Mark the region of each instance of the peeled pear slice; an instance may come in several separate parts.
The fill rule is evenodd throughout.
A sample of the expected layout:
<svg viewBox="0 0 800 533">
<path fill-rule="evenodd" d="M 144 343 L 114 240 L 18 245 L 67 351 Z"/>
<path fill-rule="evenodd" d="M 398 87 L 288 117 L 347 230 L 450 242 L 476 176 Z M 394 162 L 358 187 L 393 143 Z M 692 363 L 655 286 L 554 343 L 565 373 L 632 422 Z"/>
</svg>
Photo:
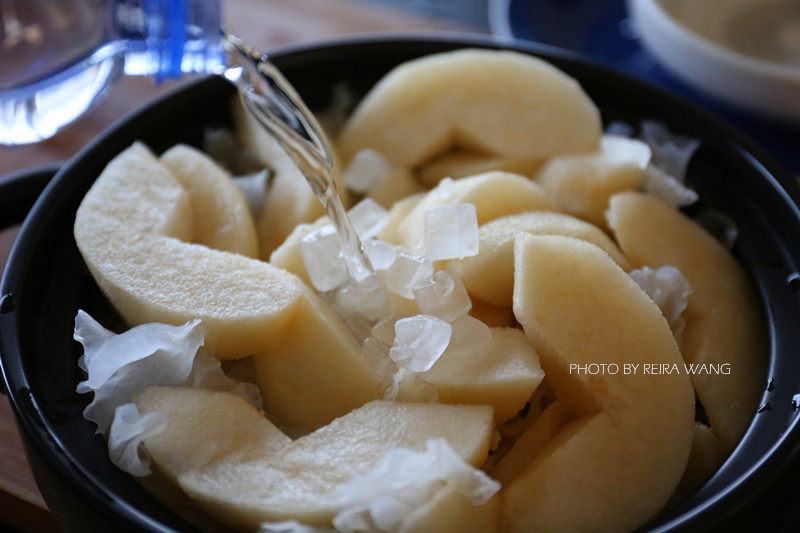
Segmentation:
<svg viewBox="0 0 800 533">
<path fill-rule="evenodd" d="M 454 260 L 448 262 L 448 267 L 459 275 L 471 295 L 492 305 L 510 307 L 512 303 L 514 280 L 514 241 L 517 235 L 524 233 L 542 235 L 561 235 L 573 237 L 595 244 L 605 251 L 626 271 L 630 270 L 630 264 L 614 243 L 602 230 L 588 223 L 564 214 L 545 212 L 530 212 L 506 216 L 487 223 L 479 228 L 480 242 L 478 255 Z"/>
<path fill-rule="evenodd" d="M 600 115 L 597 109 L 576 81 L 546 62 L 528 55 L 514 52 L 470 49 L 437 54 L 410 61 L 397 67 L 379 81 L 361 102 L 348 121 L 339 139 L 339 146 L 345 161 L 364 148 L 374 148 L 396 164 L 411 168 L 455 145 L 491 154 L 520 158 L 541 158 L 596 149 L 601 133 Z"/>
<path fill-rule="evenodd" d="M 160 158 L 161 163 L 168 169 L 189 195 L 193 214 L 193 233 L 194 241 L 214 249 L 232 252 L 249 257 L 257 257 L 257 242 L 254 224 L 245 198 L 228 173 L 202 152 L 187 145 L 179 144 L 164 153 Z"/>
<path fill-rule="evenodd" d="M 144 445 L 156 464 L 208 513 L 228 526 L 253 531 L 264 521 L 294 520 L 327 527 L 337 510 L 337 494 L 349 480 L 376 467 L 386 452 L 397 447 L 423 449 L 428 439 L 444 438 L 459 457 L 477 467 L 487 457 L 492 424 L 491 408 L 483 406 L 455 406 L 436 404 L 407 404 L 377 401 L 369 403 L 313 433 L 292 442 L 245 400 L 233 394 L 186 388 L 152 387 L 141 392 L 134 398 L 140 413 L 163 412 L 167 419 L 166 431 L 145 440 Z"/>
<path fill-rule="evenodd" d="M 672 497 L 672 501 L 679 502 L 688 497 L 703 485 L 721 466 L 727 456 L 726 450 L 712 429 L 703 423 L 695 422 L 693 435 L 692 448 L 687 466 L 682 478 Z"/>
<path fill-rule="evenodd" d="M 548 406 L 516 441 L 511 449 L 490 472 L 491 476 L 505 486 L 512 482 L 517 475 L 525 471 L 540 454 L 545 447 L 558 433 L 570 418 L 569 414 L 557 400 Z"/>
<path fill-rule="evenodd" d="M 403 167 L 394 167 L 386 177 L 380 180 L 367 191 L 366 196 L 374 200 L 387 209 L 391 208 L 395 202 L 412 195 L 423 191 L 423 189 L 408 170 Z"/>
<path fill-rule="evenodd" d="M 323 300 L 314 294 L 309 294 L 280 334 L 263 345 L 262 352 L 253 357 L 257 384 L 261 392 L 265 409 L 278 424 L 294 429 L 313 430 L 372 400 L 382 398 L 382 378 L 361 355 L 361 347 L 342 321 Z"/>
<path fill-rule="evenodd" d="M 313 222 L 325 214 L 323 206 L 314 194 L 301 171 L 272 135 L 268 132 L 248 113 L 237 99 L 233 102 L 232 111 L 237 135 L 244 147 L 248 150 L 272 172 L 267 197 L 257 221 L 257 229 L 261 257 L 267 258 L 274 249 L 278 247 L 298 224 Z M 347 206 L 347 194 L 341 179 L 341 173 L 335 166 L 334 175 L 339 193 Z"/>
<path fill-rule="evenodd" d="M 493 328 L 491 341 L 485 349 L 469 354 L 461 352 L 445 352 L 429 371 L 420 373 L 419 377 L 436 387 L 440 402 L 452 404 L 480 404 L 493 406 L 495 418 L 498 424 L 515 416 L 524 406 L 543 379 L 544 375 L 533 347 L 522 332 L 515 328 Z"/>
<path fill-rule="evenodd" d="M 221 359 L 239 358 L 259 351 L 282 330 L 305 294 L 305 286 L 296 276 L 258 260 L 192 243 L 193 214 L 189 195 L 176 179 L 142 143 L 135 143 L 110 162 L 84 198 L 77 212 L 74 233 L 78 247 L 95 281 L 112 304 L 130 326 L 157 321 L 178 326 L 199 317 L 208 329 L 205 343 Z"/>
<path fill-rule="evenodd" d="M 312 286 L 300 249 L 303 238 L 312 232 L 330 223 L 328 216 L 324 216 L 310 224 L 301 224 L 295 227 L 287 237 L 284 242 L 273 251 L 269 257 L 269 262 L 275 266 L 297 275 L 310 287 Z"/>
<path fill-rule="evenodd" d="M 394 203 L 389 210 L 389 218 L 386 224 L 378 234 L 377 238 L 384 241 L 396 244 L 399 240 L 398 232 L 400 223 L 404 220 L 410 211 L 425 197 L 425 193 L 417 193 Z"/>
<path fill-rule="evenodd" d="M 485 304 L 478 300 L 473 298 L 472 301 L 472 307 L 469 314 L 491 327 L 512 327 L 514 320 L 513 311 L 511 306 L 503 307 L 499 307 Z"/>
<path fill-rule="evenodd" d="M 421 183 L 430 188 L 434 187 L 445 177 L 456 179 L 492 171 L 504 171 L 526 176 L 533 179 L 544 162 L 540 159 L 524 159 L 494 156 L 462 150 L 446 153 L 422 165 L 417 171 L 417 175 Z"/>
<path fill-rule="evenodd" d="M 445 486 L 436 493 L 428 503 L 413 512 L 399 527 L 398 533 L 463 533 L 471 531 L 485 533 L 498 533 L 500 529 L 500 515 L 502 504 L 502 498 L 500 494 L 496 494 L 490 501 L 483 505 L 479 506 L 474 505 L 470 500 L 449 486 Z"/>
<path fill-rule="evenodd" d="M 683 370 L 681 356 L 669 326 L 656 305 L 608 255 L 595 245 L 570 237 L 520 235 L 515 246 L 514 313 L 537 352 L 557 400 L 572 418 L 504 489 L 504 525 L 506 531 L 630 531 L 643 524 L 664 506 L 681 478 L 689 458 L 694 422 L 694 396 L 689 378 Z M 580 374 L 572 365 L 614 363 L 620 366 L 619 373 Z M 667 365 L 674 372 L 657 374 L 644 372 L 643 364 Z M 639 372 L 623 375 L 623 364 L 639 364 Z"/>
<path fill-rule="evenodd" d="M 475 204 L 478 224 L 482 225 L 502 216 L 529 211 L 556 211 L 556 205 L 537 184 L 520 175 L 497 171 L 473 176 L 452 182 L 442 183 L 427 193 L 424 198 L 412 208 L 397 228 L 398 243 L 413 251 L 424 246 L 425 230 L 425 215 L 428 210 L 439 206 L 467 203 Z"/>
<path fill-rule="evenodd" d="M 536 178 L 538 183 L 555 199 L 559 202 L 566 212 L 602 227 L 606 227 L 605 213 L 611 196 L 619 192 L 640 189 L 644 181 L 645 171 L 651 157 L 651 151 L 647 144 L 637 140 L 615 135 L 603 135 L 599 151 L 592 153 L 558 157 L 551 160 L 543 167 Z"/>
<path fill-rule="evenodd" d="M 685 362 L 695 364 L 730 364 L 730 374 L 692 373 L 692 382 L 712 428 L 728 451 L 734 447 L 752 418 L 764 385 L 767 351 L 764 322 L 756 294 L 744 270 L 725 248 L 700 226 L 676 209 L 657 198 L 639 193 L 625 193 L 612 197 L 608 218 L 621 248 L 637 267 L 648 266 L 655 268 L 668 265 L 678 268 L 691 285 L 693 292 L 683 313 L 686 323 L 682 341 L 682 350 Z"/>
</svg>

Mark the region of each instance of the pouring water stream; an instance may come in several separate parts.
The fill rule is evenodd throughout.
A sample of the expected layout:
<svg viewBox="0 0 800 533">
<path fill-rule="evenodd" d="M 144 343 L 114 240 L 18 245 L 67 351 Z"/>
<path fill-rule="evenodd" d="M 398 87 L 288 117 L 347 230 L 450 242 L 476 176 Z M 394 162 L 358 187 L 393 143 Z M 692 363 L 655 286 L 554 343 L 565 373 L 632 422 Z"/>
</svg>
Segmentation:
<svg viewBox="0 0 800 533">
<path fill-rule="evenodd" d="M 268 59 L 266 55 L 254 49 L 232 34 L 225 32 L 222 39 L 222 44 L 231 64 L 220 74 L 236 85 L 245 108 L 274 136 L 281 146 L 297 165 L 323 206 L 336 231 L 350 275 L 357 281 L 363 281 L 374 272 L 360 240 L 348 217 L 333 178 L 333 159 L 326 137 L 319 124 L 290 83 Z"/>
</svg>

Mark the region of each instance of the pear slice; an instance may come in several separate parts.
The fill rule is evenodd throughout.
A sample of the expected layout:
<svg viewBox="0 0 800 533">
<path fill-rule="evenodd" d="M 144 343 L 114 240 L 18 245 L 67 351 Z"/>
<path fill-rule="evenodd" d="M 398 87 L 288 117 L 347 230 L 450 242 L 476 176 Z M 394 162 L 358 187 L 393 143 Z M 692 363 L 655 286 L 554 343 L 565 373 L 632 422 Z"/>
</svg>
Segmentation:
<svg viewBox="0 0 800 533">
<path fill-rule="evenodd" d="M 646 266 L 655 268 L 670 265 L 679 269 L 689 282 L 693 291 L 683 314 L 686 324 L 682 340 L 682 351 L 686 362 L 694 364 L 729 364 L 730 374 L 692 373 L 692 381 L 700 402 L 704 407 L 711 426 L 728 451 L 734 447 L 752 418 L 764 385 L 767 353 L 764 322 L 756 294 L 744 270 L 725 248 L 700 226 L 673 207 L 654 197 L 638 193 L 623 193 L 612 198 L 609 213 L 609 222 L 622 249 L 637 267 Z"/>
<path fill-rule="evenodd" d="M 500 515 L 502 504 L 502 498 L 500 494 L 496 494 L 490 501 L 483 505 L 477 506 L 466 497 L 449 486 L 445 486 L 436 493 L 428 503 L 414 511 L 399 527 L 398 533 L 462 533 L 466 532 L 499 533 L 500 529 Z"/>
<path fill-rule="evenodd" d="M 82 201 L 76 216 L 74 234 L 79 249 L 98 286 L 129 325 L 157 322 L 179 325 L 196 318 L 201 318 L 208 328 L 206 345 L 213 348 L 218 359 L 239 358 L 260 351 L 282 329 L 305 294 L 305 286 L 296 276 L 265 263 L 239 255 L 190 243 L 192 239 L 193 213 L 189 195 L 174 176 L 140 143 L 135 143 L 110 162 Z"/>
<path fill-rule="evenodd" d="M 361 355 L 361 347 L 342 321 L 323 300 L 314 294 L 309 294 L 280 334 L 262 347 L 263 351 L 253 357 L 257 384 L 261 392 L 265 409 L 276 422 L 289 428 L 309 431 L 317 428 L 372 400 L 382 398 L 382 378 Z"/>
<path fill-rule="evenodd" d="M 475 256 L 450 261 L 447 266 L 459 275 L 471 295 L 492 305 L 510 307 L 512 303 L 514 280 L 514 238 L 521 233 L 541 235 L 561 235 L 573 237 L 595 244 L 605 251 L 626 271 L 630 270 L 630 264 L 611 239 L 600 229 L 586 222 L 560 213 L 540 212 L 531 212 L 512 215 L 493 220 L 479 228 L 479 253 Z"/>
<path fill-rule="evenodd" d="M 495 171 L 466 178 L 453 182 L 441 183 L 426 194 L 422 201 L 416 204 L 397 227 L 398 242 L 412 252 L 423 248 L 425 235 L 425 214 L 430 209 L 441 206 L 465 203 L 475 204 L 478 224 L 482 225 L 502 216 L 529 211 L 557 211 L 556 205 L 542 189 L 535 183 L 522 176 L 504 172 Z"/>
<path fill-rule="evenodd" d="M 530 425 L 523 434 L 518 437 L 510 451 L 490 471 L 492 477 L 506 486 L 519 474 L 525 471 L 529 466 L 540 454 L 545 447 L 558 433 L 570 418 L 569 414 L 557 400 L 548 406 Z"/>
<path fill-rule="evenodd" d="M 596 150 L 601 132 L 600 116 L 597 109 L 576 81 L 546 62 L 528 55 L 514 52 L 469 49 L 432 55 L 402 64 L 383 77 L 361 102 L 348 121 L 338 141 L 345 161 L 364 148 L 375 149 L 396 164 L 411 168 L 457 144 L 484 153 L 520 158 L 544 158 L 559 154 Z"/>
<path fill-rule="evenodd" d="M 421 183 L 430 188 L 434 187 L 445 177 L 456 179 L 492 171 L 503 171 L 523 175 L 532 179 L 536 176 L 543 163 L 541 159 L 526 159 L 492 156 L 475 152 L 461 150 L 447 153 L 423 164 L 417 171 L 417 175 Z"/>
<path fill-rule="evenodd" d="M 606 227 L 605 213 L 611 196 L 619 192 L 640 189 L 644 181 L 646 169 L 651 157 L 651 149 L 641 141 L 620 136 L 604 135 L 600 143 L 600 150 L 594 153 L 559 157 L 550 160 L 541 170 L 536 178 L 538 183 L 555 199 L 559 202 L 566 212 L 602 227 Z"/>
<path fill-rule="evenodd" d="M 504 490 L 504 523 L 506 531 L 628 531 L 637 528 L 664 506 L 681 478 L 689 457 L 694 421 L 694 395 L 672 332 L 657 306 L 607 254 L 594 245 L 571 237 L 520 235 L 515 246 L 514 313 L 535 348 L 557 400 L 572 417 Z M 581 374 L 575 364 L 619 364 L 619 373 Z M 671 373 L 646 373 L 644 365 L 667 365 Z M 623 364 L 639 364 L 639 373 L 623 374 Z"/>
<path fill-rule="evenodd" d="M 194 241 L 212 248 L 251 257 L 257 257 L 257 242 L 254 224 L 245 198 L 228 173 L 202 152 L 186 145 L 178 144 L 163 154 L 159 159 L 179 182 L 189 195 L 193 213 L 193 227 Z"/>
<path fill-rule="evenodd" d="M 237 98 L 233 103 L 232 110 L 236 133 L 241 143 L 248 150 L 272 172 L 269 188 L 265 202 L 257 221 L 257 230 L 260 248 L 260 257 L 267 258 L 274 249 L 278 247 L 298 224 L 313 222 L 325 214 L 322 204 L 316 197 L 301 171 L 272 135 L 263 128 L 244 108 Z M 340 195 L 347 207 L 347 194 L 335 157 L 334 178 Z"/>
<path fill-rule="evenodd" d="M 403 167 L 394 167 L 386 176 L 371 187 L 367 193 L 366 196 L 374 200 L 384 207 L 389 209 L 393 206 L 395 202 L 412 195 L 423 192 L 423 188 L 419 184 L 409 170 Z"/>
<path fill-rule="evenodd" d="M 695 422 L 693 436 L 692 447 L 687 467 L 679 484 L 671 499 L 674 503 L 680 502 L 692 494 L 704 484 L 719 468 L 723 463 L 728 454 L 722 443 L 710 427 L 700 422 Z"/>
<path fill-rule="evenodd" d="M 337 494 L 349 480 L 376 467 L 385 453 L 395 448 L 423 449 L 428 439 L 444 438 L 460 458 L 475 466 L 480 465 L 487 457 L 492 425 L 492 409 L 484 406 L 454 406 L 435 404 L 407 404 L 377 401 L 369 403 L 311 434 L 292 442 L 258 411 L 240 397 L 229 393 L 183 388 L 153 387 L 142 391 L 134 398 L 140 413 L 159 411 L 167 417 L 165 432 L 145 440 L 145 447 L 157 465 L 209 514 L 231 527 L 254 531 L 262 521 L 294 520 L 329 527 L 331 518 L 338 511 Z"/>
<path fill-rule="evenodd" d="M 297 275 L 310 287 L 312 286 L 300 249 L 303 238 L 312 232 L 330 223 L 328 216 L 323 216 L 314 222 L 309 224 L 300 224 L 293 229 L 284 242 L 273 251 L 269 257 L 269 262 L 275 266 Z"/>
<path fill-rule="evenodd" d="M 429 371 L 420 373 L 419 377 L 436 387 L 440 402 L 454 404 L 474 404 L 493 405 L 496 423 L 501 423 L 515 416 L 524 406 L 543 379 L 544 375 L 533 347 L 522 332 L 515 328 L 493 328 L 491 341 L 485 349 L 472 353 L 454 353 L 446 351 Z"/>
<path fill-rule="evenodd" d="M 391 207 L 389 211 L 389 218 L 386 224 L 377 236 L 378 239 L 395 244 L 399 242 L 400 238 L 398 234 L 399 227 L 401 223 L 416 205 L 425 197 L 425 193 L 417 193 L 395 202 Z"/>
<path fill-rule="evenodd" d="M 468 314 L 480 320 L 491 327 L 512 327 L 514 320 L 512 306 L 500 307 L 486 304 L 474 298 L 472 298 L 472 307 Z"/>
</svg>

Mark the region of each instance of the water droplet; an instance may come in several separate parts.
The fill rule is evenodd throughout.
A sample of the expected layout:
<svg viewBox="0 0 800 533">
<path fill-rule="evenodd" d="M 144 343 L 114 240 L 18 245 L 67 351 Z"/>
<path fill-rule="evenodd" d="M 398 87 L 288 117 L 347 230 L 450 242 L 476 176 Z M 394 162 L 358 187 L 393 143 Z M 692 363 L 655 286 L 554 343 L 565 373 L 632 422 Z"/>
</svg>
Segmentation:
<svg viewBox="0 0 800 533">
<path fill-rule="evenodd" d="M 793 395 L 792 402 L 792 407 L 795 411 L 796 410 L 800 407 L 800 393 Z"/>
<path fill-rule="evenodd" d="M 800 273 L 795 272 L 789 275 L 786 280 L 787 283 L 790 288 L 795 291 L 800 291 Z"/>
<path fill-rule="evenodd" d="M 771 406 L 769 402 L 766 402 L 766 403 L 759 407 L 759 410 L 758 408 L 757 413 L 761 413 L 772 410 Z"/>
<path fill-rule="evenodd" d="M 769 378 L 768 384 L 766 390 L 768 391 L 772 391 L 775 389 L 774 380 L 770 379 Z"/>
<path fill-rule="evenodd" d="M 0 314 L 8 313 L 12 312 L 15 308 L 14 298 L 16 294 L 12 293 L 7 293 L 0 298 Z"/>
</svg>

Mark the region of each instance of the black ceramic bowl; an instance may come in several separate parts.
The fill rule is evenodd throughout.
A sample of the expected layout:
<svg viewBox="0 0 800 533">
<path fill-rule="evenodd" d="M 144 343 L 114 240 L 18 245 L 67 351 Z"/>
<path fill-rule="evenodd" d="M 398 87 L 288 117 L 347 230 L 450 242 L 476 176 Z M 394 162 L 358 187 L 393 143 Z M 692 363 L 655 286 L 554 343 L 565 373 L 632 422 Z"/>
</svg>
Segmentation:
<svg viewBox="0 0 800 533">
<path fill-rule="evenodd" d="M 207 78 L 186 85 L 118 122 L 64 166 L 46 188 L 25 220 L 0 286 L 0 347 L 4 380 L 41 490 L 57 519 L 68 529 L 85 531 L 89 528 L 183 530 L 192 528 L 148 495 L 133 478 L 115 468 L 107 458 L 106 444 L 80 415 L 88 399 L 77 394 L 79 345 L 71 340 L 75 311 L 84 308 L 106 325 L 119 322 L 87 271 L 73 240 L 72 228 L 77 206 L 106 163 L 135 140 L 142 140 L 159 152 L 179 142 L 198 144 L 204 127 L 229 125 L 227 102 L 235 90 L 220 78 Z M 800 191 L 794 178 L 745 136 L 702 110 L 654 87 L 550 48 L 515 45 L 515 49 L 542 57 L 577 79 L 601 109 L 605 121 L 623 120 L 636 125 L 643 118 L 661 120 L 676 132 L 702 139 L 702 146 L 691 161 L 688 180 L 699 193 L 703 204 L 730 214 L 741 229 L 734 252 L 750 273 L 760 293 L 770 332 L 769 374 L 771 386 L 764 385 L 763 408 L 726 464 L 696 495 L 649 523 L 649 529 L 707 529 L 735 516 L 738 525 L 742 507 L 756 495 L 770 489 L 778 472 L 793 465 L 800 439 L 791 397 L 800 390 L 800 280 L 794 281 L 800 260 Z M 342 81 L 361 94 L 398 63 L 424 55 L 469 46 L 502 49 L 506 46 L 473 37 L 389 37 L 343 41 L 276 52 L 272 58 L 313 108 L 326 106 L 334 86 Z M 0 189 L 0 205 L 11 198 Z"/>
</svg>

